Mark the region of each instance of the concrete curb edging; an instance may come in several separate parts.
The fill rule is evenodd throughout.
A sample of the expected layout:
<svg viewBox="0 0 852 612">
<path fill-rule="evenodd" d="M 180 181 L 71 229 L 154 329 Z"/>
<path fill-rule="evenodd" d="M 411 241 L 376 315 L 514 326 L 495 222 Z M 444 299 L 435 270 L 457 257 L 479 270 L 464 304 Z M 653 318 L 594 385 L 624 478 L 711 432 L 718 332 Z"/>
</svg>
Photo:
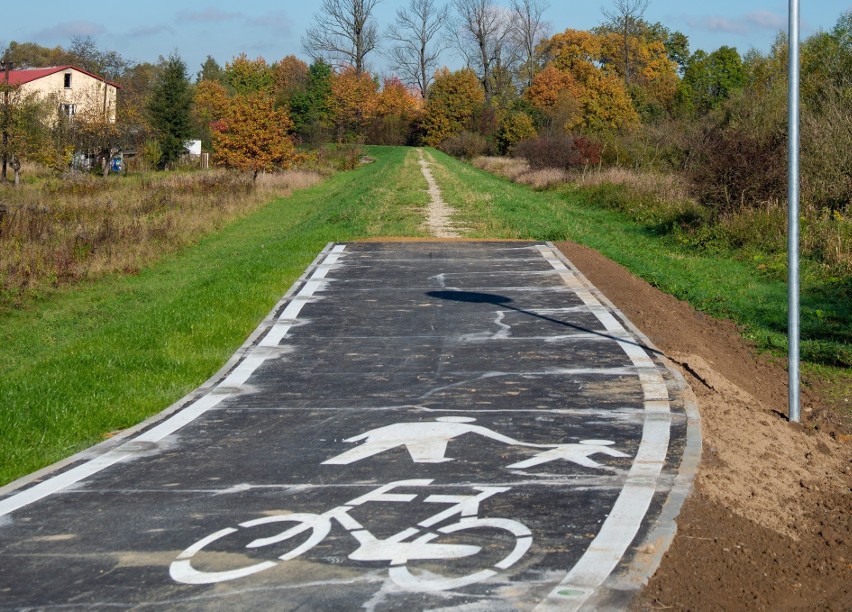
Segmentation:
<svg viewBox="0 0 852 612">
<path fill-rule="evenodd" d="M 309 278 L 331 251 L 335 244 L 330 242 L 322 250 L 248 337 L 219 370 L 194 390 L 158 413 L 102 442 L 0 487 L 0 497 L 5 497 L 24 490 L 48 478 L 59 474 L 77 465 L 91 460 L 116 449 L 130 439 L 162 422 L 193 403 L 208 393 L 226 378 L 241 363 L 267 332 L 271 329 L 280 313 L 305 284 Z"/>
<path fill-rule="evenodd" d="M 687 437 L 678 471 L 656 522 L 636 549 L 640 551 L 621 573 L 611 575 L 599 589 L 598 593 L 584 605 L 583 609 L 593 610 L 619 606 L 615 601 L 623 601 L 625 594 L 631 600 L 648 582 L 658 568 L 666 551 L 670 546 L 677 532 L 676 518 L 690 492 L 699 467 L 702 449 L 701 421 L 696 398 L 690 387 L 672 361 L 642 332 L 596 287 L 580 271 L 553 243 L 549 241 L 546 243 L 600 302 L 608 307 L 619 319 L 621 323 L 653 350 L 682 390 L 682 401 L 686 417 Z"/>
</svg>

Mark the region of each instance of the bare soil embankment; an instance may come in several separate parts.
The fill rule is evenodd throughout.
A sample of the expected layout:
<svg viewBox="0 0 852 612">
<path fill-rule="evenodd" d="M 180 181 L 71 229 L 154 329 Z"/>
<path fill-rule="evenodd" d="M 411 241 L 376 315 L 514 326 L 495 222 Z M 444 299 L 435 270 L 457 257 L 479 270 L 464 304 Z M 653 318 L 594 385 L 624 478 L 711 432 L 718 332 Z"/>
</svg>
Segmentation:
<svg viewBox="0 0 852 612">
<path fill-rule="evenodd" d="M 636 609 L 743 610 L 852 610 L 852 438 L 817 391 L 805 384 L 802 403 L 804 422 L 800 425 L 787 423 L 787 374 L 783 362 L 758 354 L 741 336 L 733 322 L 714 320 L 629 273 L 626 269 L 586 247 L 564 241 L 556 246 L 635 324 L 678 366 L 697 396 L 702 423 L 703 457 L 693 490 L 678 519 L 678 533 L 662 564 L 637 602 Z"/>
</svg>

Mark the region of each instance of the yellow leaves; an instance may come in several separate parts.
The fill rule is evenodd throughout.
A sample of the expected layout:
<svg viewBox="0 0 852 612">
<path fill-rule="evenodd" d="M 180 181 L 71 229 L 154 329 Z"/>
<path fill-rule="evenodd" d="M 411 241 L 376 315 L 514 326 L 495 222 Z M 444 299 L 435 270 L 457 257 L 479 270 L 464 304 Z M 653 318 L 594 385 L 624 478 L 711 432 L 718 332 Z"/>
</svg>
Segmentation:
<svg viewBox="0 0 852 612">
<path fill-rule="evenodd" d="M 347 67 L 332 77 L 331 86 L 331 96 L 329 103 L 332 119 L 338 129 L 340 138 L 347 132 L 361 132 L 369 122 L 377 113 L 379 101 L 378 88 L 376 81 L 366 72 L 358 74 L 353 67 Z"/>
<path fill-rule="evenodd" d="M 569 29 L 541 42 L 541 46 L 545 54 L 550 60 L 554 67 L 572 74 L 578 80 L 584 80 L 591 74 L 598 70 L 596 63 L 600 61 L 602 52 L 602 38 L 587 31 Z"/>
<path fill-rule="evenodd" d="M 196 115 L 201 122 L 206 124 L 224 117 L 229 105 L 229 100 L 227 90 L 220 82 L 216 81 L 202 80 L 196 86 L 193 99 L 193 102 Z"/>
<path fill-rule="evenodd" d="M 274 89 L 274 80 L 272 71 L 263 57 L 259 57 L 253 60 L 250 59 L 243 53 L 233 59 L 231 63 L 226 63 L 225 76 L 227 83 L 236 94 L 244 95 L 259 92 L 272 94 Z"/>
<path fill-rule="evenodd" d="M 424 125 L 426 129 L 425 143 L 430 146 L 437 146 L 447 138 L 465 129 L 485 101 L 485 93 L 479 80 L 472 70 L 468 68 L 455 72 L 451 72 L 445 68 L 438 71 L 429 91 L 429 97 L 426 103 Z"/>
<path fill-rule="evenodd" d="M 543 110 L 558 114 L 563 128 L 568 131 L 575 129 L 608 130 L 612 129 L 619 130 L 631 128 L 639 123 L 639 117 L 633 106 L 623 81 L 614 73 L 610 63 L 613 41 L 612 35 L 599 35 L 589 32 L 569 29 L 542 42 L 541 48 L 550 59 L 548 66 L 538 74 L 526 95 L 531 102 Z M 576 112 L 570 112 L 571 100 L 575 104 Z"/>
</svg>

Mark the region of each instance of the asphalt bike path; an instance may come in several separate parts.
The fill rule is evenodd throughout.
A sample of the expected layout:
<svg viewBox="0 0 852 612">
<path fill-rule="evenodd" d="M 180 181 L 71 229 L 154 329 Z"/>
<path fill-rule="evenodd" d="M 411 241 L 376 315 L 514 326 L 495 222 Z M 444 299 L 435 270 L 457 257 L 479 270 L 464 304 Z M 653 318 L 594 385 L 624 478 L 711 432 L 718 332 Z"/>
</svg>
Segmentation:
<svg viewBox="0 0 852 612">
<path fill-rule="evenodd" d="M 664 357 L 547 242 L 410 242 L 329 245 L 219 375 L 157 418 L 67 461 L 0 490 L 0 608 L 110 608 L 327 610 L 358 609 L 568 610 L 625 607 L 656 565 L 674 531 L 674 518 L 690 484 L 700 447 L 697 419 L 681 378 L 667 367 Z"/>
</svg>

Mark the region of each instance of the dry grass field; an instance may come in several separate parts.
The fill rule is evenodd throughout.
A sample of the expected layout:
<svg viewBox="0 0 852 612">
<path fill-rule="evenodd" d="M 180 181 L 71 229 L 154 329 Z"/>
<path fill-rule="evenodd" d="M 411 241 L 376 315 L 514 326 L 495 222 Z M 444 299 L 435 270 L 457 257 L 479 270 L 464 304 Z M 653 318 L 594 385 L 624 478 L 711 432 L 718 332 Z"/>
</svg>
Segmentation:
<svg viewBox="0 0 852 612">
<path fill-rule="evenodd" d="M 159 174 L 151 173 L 107 179 L 81 174 L 58 178 L 44 177 L 16 188 L 8 185 L 0 189 L 0 308 L 12 306 L 25 296 L 44 289 L 82 280 L 95 279 L 111 273 L 135 273 L 161 256 L 198 241 L 201 237 L 254 210 L 274 198 L 286 196 L 295 190 L 316 184 L 322 179 L 318 172 L 296 170 L 260 175 L 253 184 L 250 176 L 219 170 L 200 172 Z"/>
</svg>

